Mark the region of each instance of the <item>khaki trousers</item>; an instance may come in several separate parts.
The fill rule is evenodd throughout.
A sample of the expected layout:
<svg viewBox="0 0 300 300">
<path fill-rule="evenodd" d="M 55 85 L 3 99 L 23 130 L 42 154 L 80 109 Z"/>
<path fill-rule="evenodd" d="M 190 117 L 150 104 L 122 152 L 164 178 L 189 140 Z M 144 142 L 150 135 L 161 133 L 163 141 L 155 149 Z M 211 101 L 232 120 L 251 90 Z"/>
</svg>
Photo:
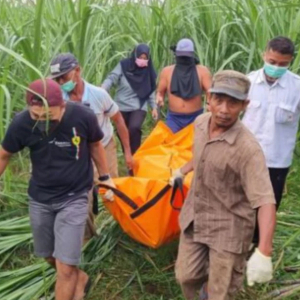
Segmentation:
<svg viewBox="0 0 300 300">
<path fill-rule="evenodd" d="M 193 235 L 193 226 L 189 226 L 187 230 L 181 234 L 180 239 L 178 256 L 176 264 L 176 278 L 180 285 L 184 296 L 188 300 L 199 299 L 199 292 L 202 284 L 208 280 L 208 300 L 232 300 L 243 284 L 243 277 L 246 261 L 246 254 L 236 254 L 223 251 L 217 251 L 204 244 L 194 242 Z"/>
<path fill-rule="evenodd" d="M 112 138 L 108 144 L 108 145 L 104 147 L 106 155 L 106 159 L 111 177 L 114 178 L 118 177 L 118 169 L 117 152 L 117 148 L 116 143 L 114 138 Z M 94 225 L 93 203 L 93 188 L 89 193 L 88 198 L 89 208 L 88 213 L 88 217 L 86 225 L 85 234 L 85 241 L 89 240 L 91 238 L 96 235 L 97 235 L 95 223 Z M 94 183 L 98 181 L 99 176 L 98 171 L 93 163 L 94 175 Z"/>
</svg>

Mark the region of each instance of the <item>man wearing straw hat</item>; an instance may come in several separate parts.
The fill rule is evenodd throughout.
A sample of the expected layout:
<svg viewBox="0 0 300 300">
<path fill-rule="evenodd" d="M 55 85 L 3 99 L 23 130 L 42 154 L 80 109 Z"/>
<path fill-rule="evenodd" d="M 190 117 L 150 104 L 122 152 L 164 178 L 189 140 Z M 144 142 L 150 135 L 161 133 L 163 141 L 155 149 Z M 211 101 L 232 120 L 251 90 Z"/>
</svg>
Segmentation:
<svg viewBox="0 0 300 300">
<path fill-rule="evenodd" d="M 15 116 L 6 133 L 0 149 L 0 176 L 4 171 L 11 156 L 25 148 L 29 148 L 32 167 L 32 172 L 28 188 L 30 220 L 33 233 L 34 251 L 37 256 L 45 258 L 57 271 L 57 278 L 55 288 L 55 300 L 66 300 L 83 299 L 90 286 L 90 281 L 88 275 L 77 267 L 80 263 L 81 249 L 88 212 L 88 192 L 91 188 L 93 183 L 93 173 L 92 160 L 102 176 L 109 174 L 104 149 L 100 141 L 104 136 L 98 125 L 96 116 L 91 109 L 76 103 L 65 103 L 62 97 L 60 86 L 54 81 L 50 79 L 42 80 L 40 79 L 30 83 L 26 97 L 28 108 Z M 105 183 L 113 187 L 115 186 L 109 177 Z"/>
<path fill-rule="evenodd" d="M 251 243 L 254 231 L 256 214 L 258 208 L 258 220 L 261 238 L 258 246 L 248 262 L 247 269 L 248 285 L 265 282 L 272 278 L 272 264 L 271 260 L 272 242 L 275 226 L 275 200 L 263 152 L 255 138 L 250 132 L 239 120 L 239 116 L 245 109 L 248 103 L 247 97 L 250 86 L 250 82 L 246 76 L 236 71 L 220 71 L 214 76 L 209 98 L 210 112 L 198 117 L 195 121 L 195 127 L 193 159 L 188 163 L 175 171 L 170 181 L 171 185 L 176 178 L 183 178 L 189 171 L 194 171 L 192 184 L 180 215 L 181 234 L 176 269 L 176 276 L 181 286 L 185 298 L 189 300 L 199 299 L 198 293 L 201 286 L 207 286 L 208 290 L 202 288 L 200 299 L 219 300 L 232 300 L 243 283 L 243 275 L 249 247 Z"/>
</svg>

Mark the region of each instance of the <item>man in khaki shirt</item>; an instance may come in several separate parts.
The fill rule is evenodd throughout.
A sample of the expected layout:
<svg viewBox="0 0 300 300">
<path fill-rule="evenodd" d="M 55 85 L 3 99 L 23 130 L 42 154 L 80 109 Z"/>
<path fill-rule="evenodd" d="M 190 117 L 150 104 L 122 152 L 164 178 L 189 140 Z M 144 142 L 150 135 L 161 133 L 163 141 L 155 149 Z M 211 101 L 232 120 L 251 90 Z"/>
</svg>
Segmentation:
<svg viewBox="0 0 300 300">
<path fill-rule="evenodd" d="M 271 260 L 272 242 L 276 222 L 275 211 L 275 200 L 263 153 L 258 143 L 250 132 L 239 120 L 239 115 L 246 107 L 248 103 L 247 96 L 250 86 L 250 82 L 245 75 L 235 71 L 221 71 L 214 76 L 209 98 L 210 112 L 195 119 L 194 151 L 192 160 L 181 168 L 174 171 L 171 183 L 177 178 L 183 178 L 189 171 L 194 171 L 192 185 L 180 215 L 181 234 L 178 257 L 176 265 L 176 276 L 186 300 L 199 299 L 198 292 L 202 286 L 208 286 L 208 292 L 205 287 L 201 290 L 200 299 L 219 300 L 232 300 L 242 284 L 247 252 L 251 243 L 254 230 L 256 212 L 258 208 L 258 218 L 261 239 L 258 247 L 248 262 L 247 269 L 248 284 L 266 282 L 272 278 L 272 264 Z"/>
</svg>

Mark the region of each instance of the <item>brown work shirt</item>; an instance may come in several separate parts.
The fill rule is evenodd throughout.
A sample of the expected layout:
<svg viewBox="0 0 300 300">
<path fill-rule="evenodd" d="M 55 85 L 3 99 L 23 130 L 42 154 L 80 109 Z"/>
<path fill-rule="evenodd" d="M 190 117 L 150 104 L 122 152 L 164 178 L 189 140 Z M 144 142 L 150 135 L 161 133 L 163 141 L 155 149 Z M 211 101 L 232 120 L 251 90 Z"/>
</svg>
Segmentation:
<svg viewBox="0 0 300 300">
<path fill-rule="evenodd" d="M 266 204 L 276 204 L 264 156 L 259 144 L 251 133 L 239 120 L 226 132 L 214 139 L 209 140 L 209 125 L 211 114 L 208 113 L 198 117 L 195 121 L 194 148 L 193 157 L 194 173 L 191 186 L 180 215 L 180 225 L 183 232 L 193 221 L 194 225 L 194 240 L 217 250 L 223 250 L 235 253 L 243 253 L 247 251 L 251 243 L 254 231 L 256 213 L 254 209 Z"/>
</svg>

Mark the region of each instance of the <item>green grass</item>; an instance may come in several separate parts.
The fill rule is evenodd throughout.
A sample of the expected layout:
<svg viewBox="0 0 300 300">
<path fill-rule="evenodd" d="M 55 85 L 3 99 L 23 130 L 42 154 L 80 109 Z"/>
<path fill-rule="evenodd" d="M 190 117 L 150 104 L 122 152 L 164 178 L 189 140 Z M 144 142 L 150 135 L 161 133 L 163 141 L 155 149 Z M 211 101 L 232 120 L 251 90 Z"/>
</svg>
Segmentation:
<svg viewBox="0 0 300 300">
<path fill-rule="evenodd" d="M 138 244 L 125 236 L 123 236 L 110 255 L 95 267 L 92 276 L 98 280 L 88 298 L 89 300 L 108 299 L 116 299 L 129 300 L 133 299 L 146 300 L 155 300 L 160 299 L 167 300 L 183 300 L 180 289 L 177 284 L 174 277 L 174 265 L 177 253 L 178 242 L 176 241 L 158 250 L 153 250 Z M 290 223 L 289 226 L 278 224 L 274 242 L 275 251 L 273 259 L 274 264 L 278 266 L 274 274 L 274 279 L 279 280 L 285 280 L 300 279 L 300 270 L 295 273 L 288 273 L 284 271 L 284 267 L 299 265 L 300 253 L 299 245 L 300 243 L 300 210 L 298 196 L 300 192 L 299 179 L 300 159 L 296 157 L 289 176 L 287 185 L 288 191 L 283 200 L 278 217 L 278 221 Z M 237 300 L 254 300 L 263 299 L 269 291 L 282 287 L 278 284 L 269 284 L 249 288 L 245 286 L 245 291 L 240 294 Z M 299 295 L 283 298 L 293 300 L 299 299 Z M 102 215 L 98 222 L 101 223 Z"/>
<path fill-rule="evenodd" d="M 296 54 L 291 69 L 299 74 L 300 60 L 300 17 L 299 0 L 188 0 L 145 1 L 95 0 L 37 0 L 34 6 L 34 1 L 0 0 L 0 140 L 4 135 L 5 131 L 15 113 L 25 107 L 25 89 L 32 80 L 49 75 L 49 63 L 57 53 L 69 51 L 74 53 L 81 63 L 83 77 L 93 84 L 100 85 L 106 75 L 122 57 L 126 56 L 137 42 L 149 42 L 154 63 L 158 71 L 164 66 L 173 62 L 173 55 L 168 48 L 183 37 L 190 37 L 194 40 L 197 54 L 201 62 L 214 72 L 220 69 L 235 69 L 246 73 L 262 66 L 261 55 L 268 40 L 277 35 L 286 35 L 292 38 L 296 46 Z M 98 218 L 100 237 L 89 242 L 83 253 L 83 268 L 94 278 L 94 286 L 89 299 L 183 299 L 179 288 L 174 279 L 173 266 L 176 257 L 177 241 L 158 250 L 152 250 L 135 243 L 122 233 L 103 209 Z M 0 181 L 0 300 L 31 300 L 44 293 L 51 296 L 51 287 L 55 278 L 52 271 L 32 255 L 32 241 L 27 219 L 27 187 L 29 174 L 28 151 L 24 151 L 14 157 L 10 166 Z M 300 158 L 296 156 L 288 180 L 288 192 L 283 202 L 278 218 L 279 222 L 274 243 L 275 249 L 274 262 L 277 267 L 274 277 L 281 280 L 300 278 L 300 273 L 285 273 L 284 266 L 299 265 L 300 251 L 300 209 L 298 203 L 300 172 Z M 238 300 L 260 300 L 277 285 L 264 285 L 245 290 Z M 144 128 L 144 136 L 148 134 L 154 123 L 148 115 Z M 125 174 L 122 154 L 119 150 L 120 168 Z M 297 295 L 286 299 L 300 299 Z"/>
<path fill-rule="evenodd" d="M 49 75 L 49 64 L 53 57 L 61 52 L 71 51 L 79 60 L 84 78 L 93 84 L 100 85 L 105 77 L 121 58 L 126 57 L 137 43 L 144 42 L 150 45 L 155 68 L 159 71 L 166 65 L 172 63 L 174 59 L 169 47 L 183 37 L 190 37 L 194 40 L 196 51 L 201 63 L 207 66 L 214 72 L 220 69 L 235 69 L 246 73 L 262 66 L 261 56 L 267 41 L 277 35 L 287 35 L 295 41 L 296 53 L 291 69 L 298 72 L 300 64 L 299 46 L 300 42 L 300 12 L 297 0 L 191 0 L 187 1 L 179 0 L 126 1 L 116 0 L 53 0 L 49 1 L 37 0 L 35 6 L 31 0 L 23 1 L 0 0 L 0 122 L 0 138 L 1 140 L 12 117 L 25 106 L 25 89 L 32 80 Z M 12 179 L 19 181 L 19 173 L 28 172 L 25 160 L 26 155 L 17 156 L 18 172 L 6 172 L 3 178 L 3 193 L 8 196 L 16 190 L 11 183 Z"/>
</svg>

